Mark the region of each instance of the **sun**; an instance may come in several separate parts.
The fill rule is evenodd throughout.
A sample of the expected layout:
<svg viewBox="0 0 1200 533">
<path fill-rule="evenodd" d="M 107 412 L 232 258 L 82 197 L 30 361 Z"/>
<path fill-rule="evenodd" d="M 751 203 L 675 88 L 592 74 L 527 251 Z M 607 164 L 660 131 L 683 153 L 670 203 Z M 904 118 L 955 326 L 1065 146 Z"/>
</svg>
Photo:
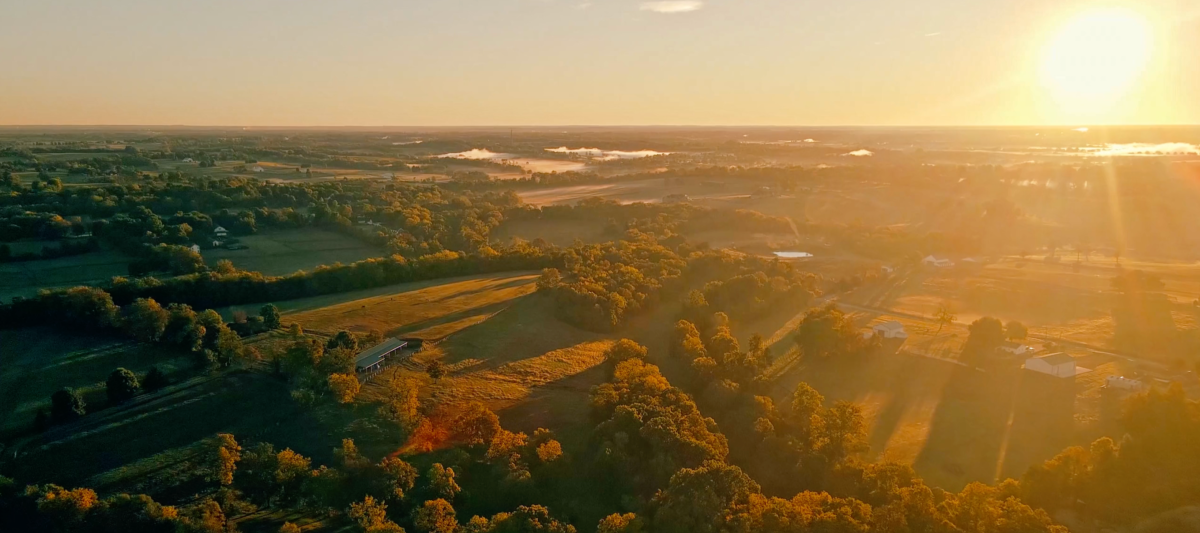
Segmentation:
<svg viewBox="0 0 1200 533">
<path fill-rule="evenodd" d="M 1112 8 L 1086 12 L 1069 21 L 1046 46 L 1043 53 L 1040 71 L 1041 84 L 1064 106 L 1093 111 L 1099 111 L 1118 102 L 1138 81 L 1150 61 L 1153 51 L 1153 31 L 1147 19 L 1130 9 Z"/>
</svg>

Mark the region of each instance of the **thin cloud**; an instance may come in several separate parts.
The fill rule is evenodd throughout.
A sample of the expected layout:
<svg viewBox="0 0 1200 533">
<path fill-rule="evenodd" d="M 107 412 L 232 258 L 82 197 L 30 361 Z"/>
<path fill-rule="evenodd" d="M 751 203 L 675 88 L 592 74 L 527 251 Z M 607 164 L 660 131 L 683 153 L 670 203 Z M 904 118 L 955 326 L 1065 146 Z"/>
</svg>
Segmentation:
<svg viewBox="0 0 1200 533">
<path fill-rule="evenodd" d="M 696 0 L 666 0 L 660 1 L 643 2 L 640 6 L 640 11 L 649 11 L 657 13 L 670 14 L 684 13 L 698 11 L 704 7 L 704 2 Z"/>
</svg>

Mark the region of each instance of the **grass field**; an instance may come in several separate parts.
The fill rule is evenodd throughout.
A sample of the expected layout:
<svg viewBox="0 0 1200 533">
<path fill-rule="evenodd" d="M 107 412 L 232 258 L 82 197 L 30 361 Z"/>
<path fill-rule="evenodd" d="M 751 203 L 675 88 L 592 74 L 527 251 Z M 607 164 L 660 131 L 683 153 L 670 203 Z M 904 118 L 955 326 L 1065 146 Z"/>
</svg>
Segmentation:
<svg viewBox="0 0 1200 533">
<path fill-rule="evenodd" d="M 187 357 L 165 356 L 162 351 L 121 342 L 109 338 L 78 335 L 43 329 L 0 330 L 0 434 L 22 431 L 30 428 L 38 409 L 48 409 L 50 395 L 62 387 L 71 387 L 82 391 L 90 409 L 97 410 L 108 406 L 104 391 L 104 382 L 114 368 L 125 367 L 140 375 L 156 365 L 169 375 L 192 367 Z"/>
<path fill-rule="evenodd" d="M 129 257 L 113 251 L 101 251 L 75 256 L 53 259 L 6 263 L 0 263 L 0 299 L 7 301 L 16 296 L 28 297 L 34 295 L 41 288 L 67 287 L 108 281 L 115 276 L 128 276 Z"/>
<path fill-rule="evenodd" d="M 306 330 L 333 333 L 343 329 L 361 333 L 375 330 L 390 336 L 402 335 L 433 339 L 439 339 L 464 328 L 482 322 L 508 306 L 515 299 L 533 292 L 537 275 L 530 273 L 502 274 L 404 284 L 365 291 L 305 299 L 280 303 L 285 323 L 298 323 Z"/>
<path fill-rule="evenodd" d="M 349 263 L 386 254 L 384 250 L 370 246 L 356 239 L 331 231 L 309 228 L 292 230 L 269 230 L 240 238 L 241 243 L 250 248 L 242 250 L 212 249 L 201 251 L 205 261 L 211 266 L 221 259 L 229 259 L 238 269 L 262 272 L 267 275 L 285 275 L 301 270 L 310 270 L 322 265 L 331 265 L 335 263 Z"/>
<path fill-rule="evenodd" d="M 539 427 L 554 428 L 568 442 L 577 443 L 588 431 L 587 407 L 589 388 L 605 380 L 600 368 L 604 352 L 612 342 L 607 336 L 581 330 L 557 320 L 550 302 L 537 295 L 528 295 L 513 301 L 511 306 L 450 336 L 445 340 L 420 352 L 402 365 L 390 368 L 364 388 L 364 399 L 378 398 L 383 392 L 386 382 L 395 377 L 417 379 L 422 385 L 422 396 L 442 408 L 451 410 L 468 402 L 479 401 L 498 412 L 505 427 L 514 430 L 531 431 Z M 424 372 L 424 365 L 433 360 L 441 360 L 447 365 L 448 375 L 434 382 Z"/>
</svg>

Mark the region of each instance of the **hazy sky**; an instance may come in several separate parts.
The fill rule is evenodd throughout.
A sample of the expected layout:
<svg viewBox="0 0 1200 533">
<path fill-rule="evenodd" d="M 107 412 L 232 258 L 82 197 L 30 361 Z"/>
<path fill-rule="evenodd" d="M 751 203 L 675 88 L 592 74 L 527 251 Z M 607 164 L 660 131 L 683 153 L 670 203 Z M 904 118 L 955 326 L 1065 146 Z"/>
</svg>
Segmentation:
<svg viewBox="0 0 1200 533">
<path fill-rule="evenodd" d="M 700 0 L 654 2 L 619 0 L 0 0 L 0 124 L 378 125 L 589 125 L 648 124 L 743 125 L 1200 123 L 1200 0 L 1148 0 L 1125 2 L 1082 0 Z M 1137 13 L 1151 31 L 1149 59 L 1117 97 L 1102 105 L 1073 105 L 1038 79 L 1048 44 L 1079 14 L 1115 6 Z"/>
</svg>

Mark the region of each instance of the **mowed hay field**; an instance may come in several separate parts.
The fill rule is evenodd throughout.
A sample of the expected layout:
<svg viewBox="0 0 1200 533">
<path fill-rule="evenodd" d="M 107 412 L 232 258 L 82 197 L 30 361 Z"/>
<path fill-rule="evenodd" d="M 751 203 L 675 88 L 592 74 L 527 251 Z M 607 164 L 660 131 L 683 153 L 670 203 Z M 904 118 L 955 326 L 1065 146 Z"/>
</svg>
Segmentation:
<svg viewBox="0 0 1200 533">
<path fill-rule="evenodd" d="M 266 275 L 285 275 L 301 270 L 310 270 L 322 265 L 331 265 L 337 263 L 349 263 L 386 254 L 385 250 L 368 245 L 357 239 L 327 230 L 307 228 L 291 230 L 266 230 L 258 234 L 240 237 L 240 242 L 249 248 L 244 250 L 204 249 L 201 253 L 209 267 L 224 259 L 230 260 L 238 269 L 261 272 Z"/>
<path fill-rule="evenodd" d="M 614 341 L 609 337 L 577 328 L 556 319 L 552 301 L 537 295 L 529 295 L 516 300 L 511 306 L 455 333 L 443 341 L 426 347 L 404 363 L 387 369 L 364 388 L 363 398 L 381 399 L 390 379 L 412 379 L 420 383 L 422 395 L 448 414 L 470 402 L 481 402 L 499 413 L 505 428 L 527 432 L 542 427 L 565 431 L 564 438 L 586 434 L 588 398 L 591 387 L 605 380 L 602 369 L 603 353 Z M 447 375 L 433 381 L 424 371 L 425 365 L 438 359 L 446 365 Z"/>
<path fill-rule="evenodd" d="M 509 306 L 513 300 L 534 292 L 537 274 L 526 272 L 471 277 L 404 284 L 365 291 L 290 301 L 278 304 L 284 312 L 283 323 L 299 323 L 306 331 L 331 334 L 344 330 L 361 333 L 377 331 L 390 336 L 402 335 L 428 339 L 438 339 L 485 320 Z"/>
</svg>

